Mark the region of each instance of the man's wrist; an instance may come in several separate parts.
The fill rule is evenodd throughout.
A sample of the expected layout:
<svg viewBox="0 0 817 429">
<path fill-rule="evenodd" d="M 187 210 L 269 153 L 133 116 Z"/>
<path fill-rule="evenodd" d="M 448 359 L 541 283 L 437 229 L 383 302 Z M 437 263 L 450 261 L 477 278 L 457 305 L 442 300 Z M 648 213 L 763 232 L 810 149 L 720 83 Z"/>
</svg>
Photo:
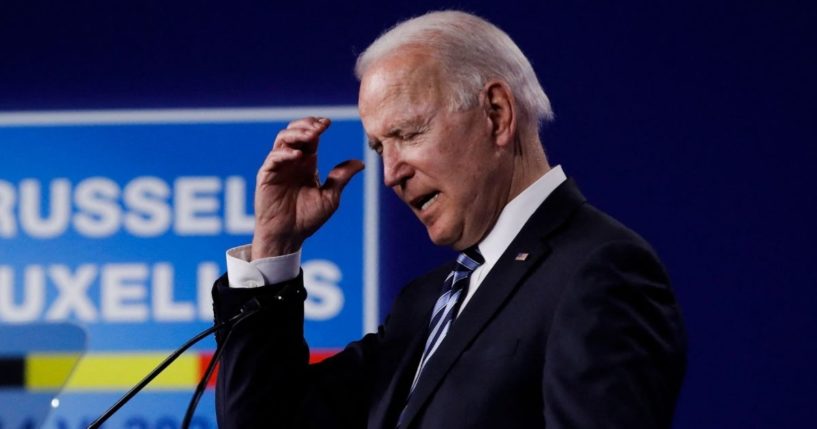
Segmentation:
<svg viewBox="0 0 817 429">
<path fill-rule="evenodd" d="M 285 240 L 273 238 L 263 238 L 256 236 L 253 237 L 251 252 L 251 261 L 273 257 L 277 257 L 281 256 L 290 255 L 294 253 L 299 252 L 302 246 L 302 242 L 295 240 Z"/>
</svg>

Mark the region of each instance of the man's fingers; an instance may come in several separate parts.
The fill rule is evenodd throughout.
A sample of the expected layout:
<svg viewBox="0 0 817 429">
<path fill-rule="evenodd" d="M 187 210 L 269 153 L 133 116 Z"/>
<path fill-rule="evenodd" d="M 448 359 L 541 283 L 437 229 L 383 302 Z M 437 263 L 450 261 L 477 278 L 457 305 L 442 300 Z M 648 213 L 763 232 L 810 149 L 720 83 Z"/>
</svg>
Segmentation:
<svg viewBox="0 0 817 429">
<path fill-rule="evenodd" d="M 274 149 L 283 146 L 299 150 L 304 150 L 308 153 L 313 153 L 317 148 L 318 137 L 327 129 L 331 122 L 328 118 L 316 117 L 307 117 L 289 123 L 286 129 L 280 131 L 276 139 Z"/>
<path fill-rule="evenodd" d="M 304 154 L 300 151 L 271 151 L 260 168 L 259 173 L 273 172 L 280 169 L 281 166 L 293 161 L 300 159 Z"/>
<path fill-rule="evenodd" d="M 321 187 L 322 190 L 330 191 L 338 198 L 343 189 L 353 176 L 364 169 L 365 166 L 363 162 L 358 160 L 347 160 L 335 166 L 328 174 L 327 178 Z"/>
<path fill-rule="evenodd" d="M 273 149 L 278 150 L 291 149 L 300 150 L 308 154 L 312 154 L 316 152 L 320 135 L 326 130 L 330 123 L 329 119 L 321 118 L 310 121 L 306 120 L 296 121 L 292 123 L 285 129 L 280 131 L 276 137 Z"/>
<path fill-rule="evenodd" d="M 302 128 L 307 129 L 311 129 L 323 127 L 325 129 L 329 125 L 331 121 L 327 118 L 319 117 L 307 117 L 293 121 L 288 124 L 287 129 Z"/>
<path fill-rule="evenodd" d="M 314 153 L 317 149 L 319 134 L 316 130 L 296 129 L 286 129 L 279 132 L 275 140 L 273 150 L 283 150 L 290 149 L 303 151 L 308 154 Z"/>
</svg>

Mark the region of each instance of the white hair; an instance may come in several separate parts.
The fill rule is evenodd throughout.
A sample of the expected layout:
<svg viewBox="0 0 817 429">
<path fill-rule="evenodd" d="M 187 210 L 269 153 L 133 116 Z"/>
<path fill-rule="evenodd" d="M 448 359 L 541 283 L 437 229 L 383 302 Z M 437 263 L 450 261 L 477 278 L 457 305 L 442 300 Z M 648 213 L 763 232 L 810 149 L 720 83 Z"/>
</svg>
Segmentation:
<svg viewBox="0 0 817 429">
<path fill-rule="evenodd" d="M 413 46 L 428 48 L 430 55 L 438 61 L 448 79 L 452 110 L 461 110 L 475 106 L 478 102 L 478 95 L 488 80 L 497 79 L 505 82 L 515 96 L 521 122 L 537 131 L 540 121 L 549 121 L 554 117 L 548 97 L 539 82 L 529 61 L 508 35 L 496 26 L 477 16 L 459 11 L 439 11 L 428 13 L 399 23 L 380 36 L 356 59 L 355 74 L 359 81 L 371 65 L 402 47 Z"/>
</svg>

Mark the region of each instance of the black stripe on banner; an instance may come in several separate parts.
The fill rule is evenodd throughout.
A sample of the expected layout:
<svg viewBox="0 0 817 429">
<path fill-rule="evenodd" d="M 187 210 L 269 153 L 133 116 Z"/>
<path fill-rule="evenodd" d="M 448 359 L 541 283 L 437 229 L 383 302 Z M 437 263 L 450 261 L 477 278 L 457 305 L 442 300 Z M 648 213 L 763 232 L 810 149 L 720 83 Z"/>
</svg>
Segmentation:
<svg viewBox="0 0 817 429">
<path fill-rule="evenodd" d="M 25 361 L 24 357 L 4 357 L 0 356 L 0 387 L 24 387 L 24 373 Z"/>
</svg>

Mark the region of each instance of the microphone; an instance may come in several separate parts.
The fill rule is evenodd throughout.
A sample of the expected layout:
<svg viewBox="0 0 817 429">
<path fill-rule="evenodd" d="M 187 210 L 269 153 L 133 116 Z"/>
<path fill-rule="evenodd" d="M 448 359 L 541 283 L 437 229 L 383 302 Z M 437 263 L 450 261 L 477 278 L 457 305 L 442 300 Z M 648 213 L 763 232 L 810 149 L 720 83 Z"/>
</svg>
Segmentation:
<svg viewBox="0 0 817 429">
<path fill-rule="evenodd" d="M 240 323 L 264 309 L 257 298 L 253 298 L 243 305 L 240 312 L 228 320 L 215 325 L 201 332 L 189 340 L 172 353 L 102 415 L 89 425 L 87 429 L 97 429 L 174 361 L 189 348 L 204 338 L 217 331 L 228 329 L 225 339 L 218 345 L 211 360 L 190 401 L 183 423 L 181 428 L 188 428 L 196 407 L 206 387 L 208 381 L 215 369 L 216 364 L 220 357 L 232 333 L 232 329 Z M 273 298 L 279 301 L 283 300 L 284 289 Z"/>
</svg>

